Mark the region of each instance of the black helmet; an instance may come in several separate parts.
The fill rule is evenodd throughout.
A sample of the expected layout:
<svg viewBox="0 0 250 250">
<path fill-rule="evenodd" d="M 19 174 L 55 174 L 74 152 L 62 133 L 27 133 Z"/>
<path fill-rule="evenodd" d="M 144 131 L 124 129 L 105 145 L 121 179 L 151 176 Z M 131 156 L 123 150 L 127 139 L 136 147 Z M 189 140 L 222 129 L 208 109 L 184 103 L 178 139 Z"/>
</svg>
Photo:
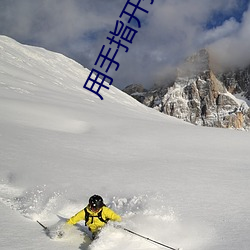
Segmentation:
<svg viewBox="0 0 250 250">
<path fill-rule="evenodd" d="M 90 208 L 94 210 L 98 210 L 104 206 L 103 200 L 101 196 L 97 195 L 92 195 L 94 196 L 91 196 L 89 200 L 89 204 Z"/>
</svg>

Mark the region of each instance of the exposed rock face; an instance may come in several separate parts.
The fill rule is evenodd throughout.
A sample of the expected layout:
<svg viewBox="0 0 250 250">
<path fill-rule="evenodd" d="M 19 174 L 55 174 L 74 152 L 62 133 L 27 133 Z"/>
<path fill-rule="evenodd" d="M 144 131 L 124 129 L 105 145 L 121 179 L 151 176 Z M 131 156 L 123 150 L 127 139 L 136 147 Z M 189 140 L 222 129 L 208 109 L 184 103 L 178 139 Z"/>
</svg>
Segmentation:
<svg viewBox="0 0 250 250">
<path fill-rule="evenodd" d="M 201 50 L 196 54 L 187 59 L 183 65 L 178 69 L 177 78 L 171 87 L 154 88 L 149 91 L 145 91 L 140 92 L 140 96 L 137 100 L 166 114 L 179 118 L 197 125 L 216 127 L 232 128 L 241 129 L 246 129 L 250 127 L 250 110 L 246 102 L 238 99 L 232 94 L 237 93 L 244 93 L 247 98 L 250 92 L 248 88 L 250 83 L 250 68 L 245 71 L 230 72 L 221 74 L 219 79 L 213 72 L 210 67 L 209 54 L 207 50 Z M 130 94 L 134 97 L 134 92 Z"/>
<path fill-rule="evenodd" d="M 234 94 L 241 93 L 249 100 L 250 100 L 250 66 L 246 67 L 248 68 L 243 69 L 231 70 L 218 75 L 218 79 L 223 82 L 230 93 Z"/>
<path fill-rule="evenodd" d="M 144 85 L 138 84 L 132 84 L 128 86 L 123 90 L 123 91 L 128 94 L 132 96 L 137 100 L 140 102 L 143 102 L 145 98 L 144 99 L 144 95 L 145 95 L 147 91 L 143 86 Z"/>
</svg>

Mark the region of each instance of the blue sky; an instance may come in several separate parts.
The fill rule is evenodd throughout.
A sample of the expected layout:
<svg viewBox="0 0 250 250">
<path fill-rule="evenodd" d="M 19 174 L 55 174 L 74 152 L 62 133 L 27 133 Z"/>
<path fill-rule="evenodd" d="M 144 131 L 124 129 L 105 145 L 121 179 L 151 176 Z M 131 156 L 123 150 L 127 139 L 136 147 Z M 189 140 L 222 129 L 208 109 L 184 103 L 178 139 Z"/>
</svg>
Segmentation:
<svg viewBox="0 0 250 250">
<path fill-rule="evenodd" d="M 248 8 L 249 2 L 249 0 L 239 0 L 238 3 L 239 4 L 228 13 L 227 12 L 223 12 L 223 9 L 214 11 L 215 12 L 211 14 L 211 18 L 208 21 L 206 27 L 208 29 L 216 28 L 218 26 L 222 26 L 225 21 L 233 17 L 237 22 L 241 23 L 244 12 L 246 12 Z"/>
<path fill-rule="evenodd" d="M 122 88 L 131 83 L 143 83 L 147 88 L 155 82 L 168 78 L 168 74 L 185 58 L 202 48 L 210 48 L 217 61 L 226 64 L 245 64 L 250 63 L 249 57 L 250 45 L 250 19 L 249 0 L 155 0 L 153 5 L 150 5 L 150 0 L 141 1 L 141 6 L 148 10 L 148 14 L 138 11 L 138 17 L 142 21 L 142 25 L 129 49 L 129 53 L 121 52 L 116 56 L 121 68 L 116 72 L 109 72 L 114 79 L 114 85 Z M 46 0 L 42 1 L 24 0 L 0 0 L 0 34 L 9 36 L 20 42 L 43 47 L 53 51 L 59 52 L 76 60 L 88 68 L 92 69 L 103 44 L 107 44 L 107 38 L 109 31 L 114 30 L 115 24 L 127 0 Z M 136 2 L 139 0 L 130 0 Z"/>
</svg>

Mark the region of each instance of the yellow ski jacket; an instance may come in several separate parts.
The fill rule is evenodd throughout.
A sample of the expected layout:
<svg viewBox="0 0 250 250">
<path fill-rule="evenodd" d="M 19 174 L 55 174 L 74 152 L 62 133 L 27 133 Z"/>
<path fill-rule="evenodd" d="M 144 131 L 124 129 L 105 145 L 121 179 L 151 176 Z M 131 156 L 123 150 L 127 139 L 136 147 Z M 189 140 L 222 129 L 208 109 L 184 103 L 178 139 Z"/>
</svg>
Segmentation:
<svg viewBox="0 0 250 250">
<path fill-rule="evenodd" d="M 109 208 L 105 206 L 103 206 L 99 211 L 95 212 L 91 211 L 88 207 L 85 208 L 89 214 L 89 216 L 88 221 L 85 221 L 86 224 L 92 233 L 95 233 L 107 223 L 103 222 L 109 220 L 121 222 L 121 217 L 112 210 Z M 73 216 L 67 221 L 67 224 L 69 224 L 73 225 L 82 220 L 85 220 L 85 210 L 83 209 Z M 98 213 L 99 215 L 101 210 L 101 218 L 104 220 L 104 221 L 100 220 L 98 217 Z"/>
</svg>

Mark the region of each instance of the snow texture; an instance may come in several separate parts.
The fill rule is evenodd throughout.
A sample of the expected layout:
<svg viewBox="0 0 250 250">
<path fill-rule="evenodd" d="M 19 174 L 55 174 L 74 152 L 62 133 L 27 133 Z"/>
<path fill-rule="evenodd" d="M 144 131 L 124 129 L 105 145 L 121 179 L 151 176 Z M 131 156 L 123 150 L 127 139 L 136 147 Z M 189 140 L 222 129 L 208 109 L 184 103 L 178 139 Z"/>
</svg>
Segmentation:
<svg viewBox="0 0 250 250">
<path fill-rule="evenodd" d="M 117 228 L 111 223 L 102 230 L 97 240 L 90 242 L 84 222 L 69 228 L 64 226 L 65 220 L 76 213 L 86 205 L 90 196 L 94 194 L 102 195 L 106 204 L 123 217 L 122 226 L 157 241 L 175 248 L 180 247 L 185 250 L 250 250 L 250 201 L 249 132 L 199 127 L 185 123 L 175 118 L 167 116 L 144 106 L 114 87 L 101 90 L 104 101 L 82 87 L 90 71 L 73 61 L 61 55 L 39 48 L 22 45 L 7 37 L 0 36 L 0 200 L 1 222 L 0 248 L 6 250 L 21 249 L 31 249 L 134 250 L 141 249 L 145 250 L 164 249 L 158 245 Z M 49 227 L 54 235 L 48 237 L 36 221 L 37 219 Z M 63 229 L 66 234 L 61 238 L 55 237 L 58 229 Z"/>
</svg>

